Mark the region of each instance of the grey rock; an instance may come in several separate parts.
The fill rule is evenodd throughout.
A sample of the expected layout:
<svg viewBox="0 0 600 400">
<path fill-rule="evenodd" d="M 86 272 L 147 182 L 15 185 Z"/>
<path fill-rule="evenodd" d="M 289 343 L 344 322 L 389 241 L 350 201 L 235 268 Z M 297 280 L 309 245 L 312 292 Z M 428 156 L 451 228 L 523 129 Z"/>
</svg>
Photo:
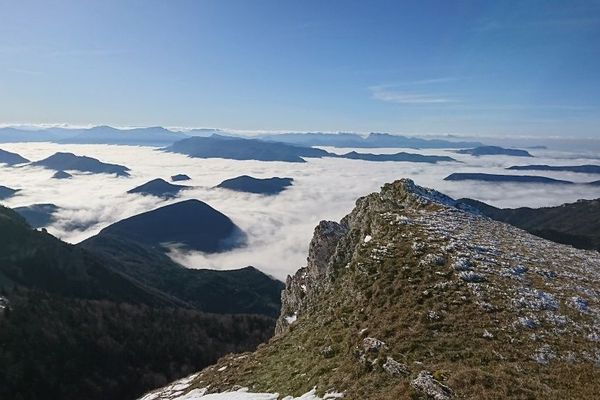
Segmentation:
<svg viewBox="0 0 600 400">
<path fill-rule="evenodd" d="M 399 376 L 406 375 L 410 374 L 410 370 L 407 365 L 401 363 L 388 356 L 385 363 L 383 365 L 383 369 L 389 374 L 396 377 Z"/>
<path fill-rule="evenodd" d="M 363 339 L 362 343 L 362 347 L 364 351 L 369 352 L 378 352 L 379 350 L 387 348 L 387 345 L 382 341 L 376 338 L 371 337 L 367 337 Z"/>
<path fill-rule="evenodd" d="M 425 394 L 429 397 L 435 400 L 447 400 L 453 398 L 453 391 L 448 387 L 435 379 L 430 372 L 426 371 L 421 371 L 415 379 L 411 381 L 411 386 Z"/>
</svg>

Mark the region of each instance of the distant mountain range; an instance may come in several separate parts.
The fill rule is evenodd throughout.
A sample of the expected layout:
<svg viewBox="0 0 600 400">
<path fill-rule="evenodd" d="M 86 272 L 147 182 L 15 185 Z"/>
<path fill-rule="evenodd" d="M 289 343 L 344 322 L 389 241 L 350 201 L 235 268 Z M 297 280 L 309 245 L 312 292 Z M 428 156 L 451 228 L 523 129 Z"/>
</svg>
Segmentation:
<svg viewBox="0 0 600 400">
<path fill-rule="evenodd" d="M 455 162 L 456 160 L 447 156 L 439 156 L 415 154 L 403 152 L 392 154 L 380 154 L 360 153 L 353 151 L 342 155 L 338 157 L 343 158 L 369 161 L 382 162 L 388 161 L 403 162 L 435 163 L 440 162 Z"/>
<path fill-rule="evenodd" d="M 174 132 L 161 127 L 136 128 L 132 129 L 119 129 L 108 126 L 97 126 L 90 128 L 71 128 L 73 129 L 59 128 L 37 129 L 38 130 L 11 128 L 0 128 L 0 143 L 15 142 L 51 142 L 67 144 L 108 144 L 131 145 L 164 146 L 189 136 L 181 132 Z"/>
<path fill-rule="evenodd" d="M 72 153 L 59 152 L 45 159 L 30 163 L 34 166 L 40 166 L 58 171 L 73 170 L 84 172 L 116 174 L 118 176 L 129 176 L 129 168 L 116 164 L 111 164 L 102 162 L 97 159 L 85 156 L 78 156 Z"/>
<path fill-rule="evenodd" d="M 22 129 L 10 127 L 0 128 L 0 143 L 32 142 L 57 142 L 68 137 L 76 135 L 79 132 L 76 130 L 70 130 L 61 128 L 39 129 L 34 130 L 28 129 Z"/>
<path fill-rule="evenodd" d="M 179 140 L 191 137 L 206 137 L 214 135 L 226 135 L 239 138 L 241 136 L 215 129 L 193 129 L 185 132 L 156 127 L 121 129 L 108 126 L 97 126 L 90 128 L 63 128 L 29 129 L 8 127 L 0 128 L 0 143 L 17 142 L 43 142 L 95 144 L 145 145 L 150 146 L 167 146 Z M 385 133 L 371 133 L 366 137 L 353 133 L 310 133 L 301 133 L 265 134 L 255 138 L 260 139 L 310 147 L 318 146 L 368 148 L 388 147 L 397 148 L 464 148 L 481 146 L 481 142 L 438 139 L 431 139 L 393 135 Z"/>
<path fill-rule="evenodd" d="M 428 139 L 413 137 L 409 137 L 384 133 L 370 133 L 366 138 L 354 133 L 286 133 L 282 134 L 270 134 L 258 136 L 261 139 L 305 146 L 319 146 L 361 148 L 461 148 L 482 146 L 481 142 L 469 141 L 460 141 L 437 139 Z"/>
<path fill-rule="evenodd" d="M 525 150 L 515 149 L 510 149 L 504 148 L 497 146 L 480 146 L 474 148 L 458 150 L 457 149 L 456 153 L 463 154 L 469 154 L 474 156 L 497 155 L 505 155 L 521 157 L 533 157 L 529 152 Z"/>
<path fill-rule="evenodd" d="M 245 175 L 225 180 L 215 187 L 242 192 L 269 195 L 275 195 L 281 192 L 293 184 L 293 178 L 283 178 L 277 177 L 260 179 Z"/>
<path fill-rule="evenodd" d="M 208 365 L 227 353 L 251 350 L 272 335 L 275 317 L 279 311 L 282 283 L 251 267 L 233 271 L 189 270 L 175 263 L 157 250 L 126 238 L 100 235 L 76 246 L 67 244 L 44 232 L 34 230 L 14 211 L 0 206 L 0 290 L 2 301 L 0 312 L 0 398 L 19 398 L 25 400 L 44 398 L 75 400 L 84 396 L 94 400 L 109 399 L 121 400 L 132 399 L 149 389 Z"/>
<path fill-rule="evenodd" d="M 600 180 L 589 182 L 575 182 L 534 175 L 509 175 L 482 173 L 452 173 L 443 179 L 447 181 L 463 181 L 467 180 L 487 182 L 502 182 L 525 183 L 557 184 L 568 184 L 591 185 L 595 186 L 600 185 Z"/>
<path fill-rule="evenodd" d="M 523 170 L 546 171 L 559 171 L 581 173 L 600 174 L 600 165 L 589 165 L 567 166 L 561 166 L 539 165 L 524 165 L 520 166 L 513 166 L 506 168 L 509 170 Z"/>
<path fill-rule="evenodd" d="M 98 126 L 88 129 L 82 130 L 74 136 L 60 140 L 61 143 L 94 144 L 111 144 L 134 145 L 141 145 L 160 146 L 189 137 L 181 132 L 174 132 L 161 127 L 136 128 L 132 129 L 118 129 L 108 126 Z"/>
<path fill-rule="evenodd" d="M 201 201 L 192 199 L 165 206 L 121 220 L 101 230 L 99 236 L 108 235 L 138 242 L 163 251 L 168 250 L 165 246 L 169 243 L 181 245 L 185 249 L 193 250 L 211 253 L 227 250 L 243 244 L 244 240 L 244 234 L 228 217 Z"/>
<path fill-rule="evenodd" d="M 512 209 L 507 208 L 503 209 L 491 206 L 483 202 L 471 199 L 459 199 L 458 201 L 479 210 L 485 215 L 495 220 L 508 223 L 523 229 L 537 236 L 560 243 L 567 244 L 583 249 L 592 249 L 600 251 L 600 199 L 592 200 L 580 200 L 574 203 L 569 203 L 554 207 L 532 208 L 524 207 Z"/>
<path fill-rule="evenodd" d="M 387 154 L 367 154 L 352 152 L 342 155 L 331 153 L 321 149 L 294 144 L 254 139 L 245 139 L 214 135 L 210 137 L 196 137 L 182 140 L 163 149 L 164 151 L 185 154 L 192 157 L 203 158 L 219 158 L 239 160 L 277 161 L 304 163 L 306 158 L 321 158 L 326 157 L 337 158 L 358 159 L 372 161 L 402 161 L 434 163 L 440 161 L 457 161 L 450 157 L 442 156 L 431 156 L 407 153 Z"/>
<path fill-rule="evenodd" d="M 160 178 L 157 178 L 139 186 L 127 191 L 127 193 L 135 193 L 145 195 L 151 195 L 164 198 L 171 198 L 176 197 L 179 193 L 181 191 L 189 188 L 189 186 L 179 185 L 172 184 Z"/>
<path fill-rule="evenodd" d="M 476 173 L 452 173 L 443 179 L 447 181 L 460 181 L 469 180 L 491 182 L 505 182 L 528 183 L 560 184 L 574 184 L 571 181 L 561 180 L 539 176 L 521 175 L 506 175 L 498 174 Z"/>
<path fill-rule="evenodd" d="M 163 149 L 164 151 L 183 154 L 197 158 L 219 158 L 241 160 L 276 161 L 292 162 L 305 163 L 304 157 L 312 158 L 318 158 L 327 156 L 331 154 L 324 150 L 309 147 L 305 147 L 276 142 L 270 142 L 254 139 L 246 139 L 229 137 L 217 135 L 213 135 L 210 137 L 195 137 L 182 140 L 175 143 Z"/>
<path fill-rule="evenodd" d="M 19 164 L 27 163 L 30 161 L 29 160 L 23 157 L 18 154 L 10 152 L 0 149 L 0 164 L 14 165 Z"/>
</svg>

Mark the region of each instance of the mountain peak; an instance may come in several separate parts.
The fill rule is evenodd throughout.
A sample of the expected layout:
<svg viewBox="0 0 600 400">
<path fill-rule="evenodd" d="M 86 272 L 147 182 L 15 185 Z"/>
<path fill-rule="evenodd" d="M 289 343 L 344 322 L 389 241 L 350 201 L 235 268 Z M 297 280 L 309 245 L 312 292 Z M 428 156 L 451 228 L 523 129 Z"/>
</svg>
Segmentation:
<svg viewBox="0 0 600 400">
<path fill-rule="evenodd" d="M 157 178 L 152 180 L 134 188 L 126 192 L 129 193 L 137 193 L 143 195 L 151 195 L 159 197 L 168 198 L 172 198 L 177 196 L 180 191 L 184 190 L 189 188 L 189 186 L 172 184 L 168 182 L 161 178 Z"/>
<path fill-rule="evenodd" d="M 414 181 L 407 178 L 403 178 L 391 183 L 386 184 L 382 187 L 381 196 L 396 202 L 400 200 L 410 203 L 415 203 L 421 205 L 437 204 L 450 207 L 454 207 L 458 204 L 455 200 L 442 193 L 432 189 L 416 185 Z"/>
<path fill-rule="evenodd" d="M 436 191 L 418 186 L 411 180 L 403 179 L 384 186 L 381 191 L 359 199 L 354 210 L 339 222 L 323 221 L 317 227 L 309 247 L 307 265 L 287 279 L 276 337 L 253 353 L 228 356 L 189 379 L 190 387 L 206 387 L 208 392 L 232 391 L 233 386 L 297 396 L 314 388 L 321 398 L 331 389 L 353 399 L 416 398 L 495 398 L 516 397 L 591 398 L 600 388 L 597 376 L 600 363 L 600 295 L 600 254 L 554 243 L 531 235 L 519 229 L 461 209 L 455 200 Z M 573 376 L 582 376 L 587 385 L 573 385 Z"/>
<path fill-rule="evenodd" d="M 168 249 L 168 244 L 175 244 L 189 250 L 195 250 L 209 253 L 227 250 L 242 245 L 245 239 L 245 235 L 228 217 L 204 202 L 194 199 L 191 199 L 171 204 L 124 219 L 104 228 L 99 235 L 109 235 L 134 240 L 164 250 Z"/>
</svg>

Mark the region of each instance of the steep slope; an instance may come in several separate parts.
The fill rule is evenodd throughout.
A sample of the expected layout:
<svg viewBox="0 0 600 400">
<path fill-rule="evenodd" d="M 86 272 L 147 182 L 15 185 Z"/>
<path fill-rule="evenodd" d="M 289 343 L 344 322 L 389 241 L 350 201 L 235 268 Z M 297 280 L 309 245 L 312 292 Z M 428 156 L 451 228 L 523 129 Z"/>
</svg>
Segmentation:
<svg viewBox="0 0 600 400">
<path fill-rule="evenodd" d="M 340 222 L 320 222 L 311 241 L 307 265 L 287 280 L 276 337 L 253 353 L 223 357 L 218 363 L 179 383 L 176 394 L 171 387 L 148 394 L 145 399 L 177 399 L 190 392 L 200 399 L 202 392 L 217 392 L 246 387 L 251 391 L 300 396 L 314 388 L 324 399 L 329 391 L 342 392 L 347 399 L 485 399 L 500 398 L 523 399 L 588 399 L 597 397 L 600 387 L 600 255 L 549 242 L 511 226 L 487 218 L 437 192 L 416 186 L 408 179 L 385 185 L 381 191 L 359 199 L 354 210 Z M 277 399 L 281 396 L 261 396 L 241 395 L 243 399 Z"/>
<path fill-rule="evenodd" d="M 40 166 L 58 171 L 72 170 L 95 173 L 104 173 L 115 174 L 118 176 L 129 176 L 129 168 L 121 165 L 105 163 L 102 162 L 97 159 L 85 156 L 78 156 L 72 153 L 58 152 L 48 158 L 31 163 L 34 166 Z"/>
<path fill-rule="evenodd" d="M 126 192 L 129 193 L 135 193 L 145 195 L 149 195 L 166 198 L 171 198 L 176 197 L 179 192 L 188 188 L 190 186 L 181 185 L 177 185 L 169 183 L 162 179 L 157 178 L 134 188 Z"/>
<path fill-rule="evenodd" d="M 261 314 L 276 318 L 281 307 L 280 299 L 283 283 L 274 279 L 252 267 L 248 267 L 237 270 L 220 271 L 204 269 L 188 269 L 176 263 L 163 253 L 148 246 L 123 237 L 117 237 L 105 234 L 92 237 L 77 245 L 109 259 L 116 260 L 120 266 L 120 272 L 148 286 L 153 287 L 180 299 L 200 310 L 207 312 L 238 314 Z"/>
<path fill-rule="evenodd" d="M 128 278 L 119 272 L 116 263 L 101 263 L 94 254 L 63 242 L 45 232 L 32 230 L 23 218 L 11 209 L 0 207 L 0 273 L 4 278 L 1 286 L 7 290 L 14 285 L 47 292 L 63 296 L 90 299 L 110 299 L 115 301 L 156 305 L 170 305 L 179 303 L 173 299 Z"/>
<path fill-rule="evenodd" d="M 152 285 L 153 279 L 142 279 L 147 271 L 167 279 L 175 268 L 183 269 L 139 247 L 112 248 L 119 256 L 113 258 L 104 251 L 67 244 L 44 232 L 32 230 L 23 218 L 10 209 L 0 208 L 0 366 L 0 398 L 30 400 L 45 398 L 75 400 L 85 394 L 86 399 L 101 400 L 105 399 L 128 400 L 150 389 L 209 365 L 226 353 L 252 350 L 272 335 L 278 304 L 276 295 L 282 284 L 255 270 L 223 271 L 212 276 L 201 272 L 186 286 L 184 272 L 170 282 L 172 295 Z M 226 295 L 233 296 L 239 293 L 241 300 L 226 302 Z M 189 294 L 177 298 L 178 284 Z M 221 314 L 235 311 L 235 315 L 205 313 L 209 309 Z M 247 311 L 264 315 L 239 314 Z"/>
<path fill-rule="evenodd" d="M 291 178 L 284 178 L 276 177 L 260 179 L 245 175 L 225 180 L 215 187 L 242 192 L 270 195 L 275 195 L 280 193 L 287 188 L 292 185 L 293 179 Z"/>
<path fill-rule="evenodd" d="M 162 207 L 121 220 L 103 229 L 99 235 L 109 235 L 139 242 L 156 248 L 165 249 L 165 243 L 171 243 L 181 245 L 188 249 L 206 252 L 219 252 L 237 246 L 243 243 L 244 236 L 242 231 L 226 216 L 205 203 L 198 200 L 191 199 Z"/>
<path fill-rule="evenodd" d="M 525 230 L 537 236 L 560 243 L 571 245 L 578 248 L 600 250 L 600 199 L 592 200 L 583 200 L 554 207 L 531 208 L 526 207 L 511 209 L 500 209 L 473 199 L 460 199 L 459 201 L 478 209 L 485 215 L 495 220 L 505 222 Z"/>
</svg>

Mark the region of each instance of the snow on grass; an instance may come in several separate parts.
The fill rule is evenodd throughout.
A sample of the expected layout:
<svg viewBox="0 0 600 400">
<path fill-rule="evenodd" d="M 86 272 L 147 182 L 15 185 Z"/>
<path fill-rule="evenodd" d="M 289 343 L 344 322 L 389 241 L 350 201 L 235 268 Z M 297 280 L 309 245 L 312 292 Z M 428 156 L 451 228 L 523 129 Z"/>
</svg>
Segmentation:
<svg viewBox="0 0 600 400">
<path fill-rule="evenodd" d="M 203 388 L 199 389 L 194 389 L 185 394 L 181 395 L 165 389 L 161 392 L 155 392 L 145 396 L 140 400 L 159 400 L 163 399 L 174 400 L 259 400 L 327 400 L 343 398 L 343 393 L 333 392 L 326 393 L 322 398 L 316 395 L 316 388 L 298 397 L 289 396 L 283 397 L 276 393 L 253 393 L 248 391 L 248 388 L 242 388 L 236 391 L 217 393 L 213 393 L 207 394 L 208 388 Z"/>
</svg>

